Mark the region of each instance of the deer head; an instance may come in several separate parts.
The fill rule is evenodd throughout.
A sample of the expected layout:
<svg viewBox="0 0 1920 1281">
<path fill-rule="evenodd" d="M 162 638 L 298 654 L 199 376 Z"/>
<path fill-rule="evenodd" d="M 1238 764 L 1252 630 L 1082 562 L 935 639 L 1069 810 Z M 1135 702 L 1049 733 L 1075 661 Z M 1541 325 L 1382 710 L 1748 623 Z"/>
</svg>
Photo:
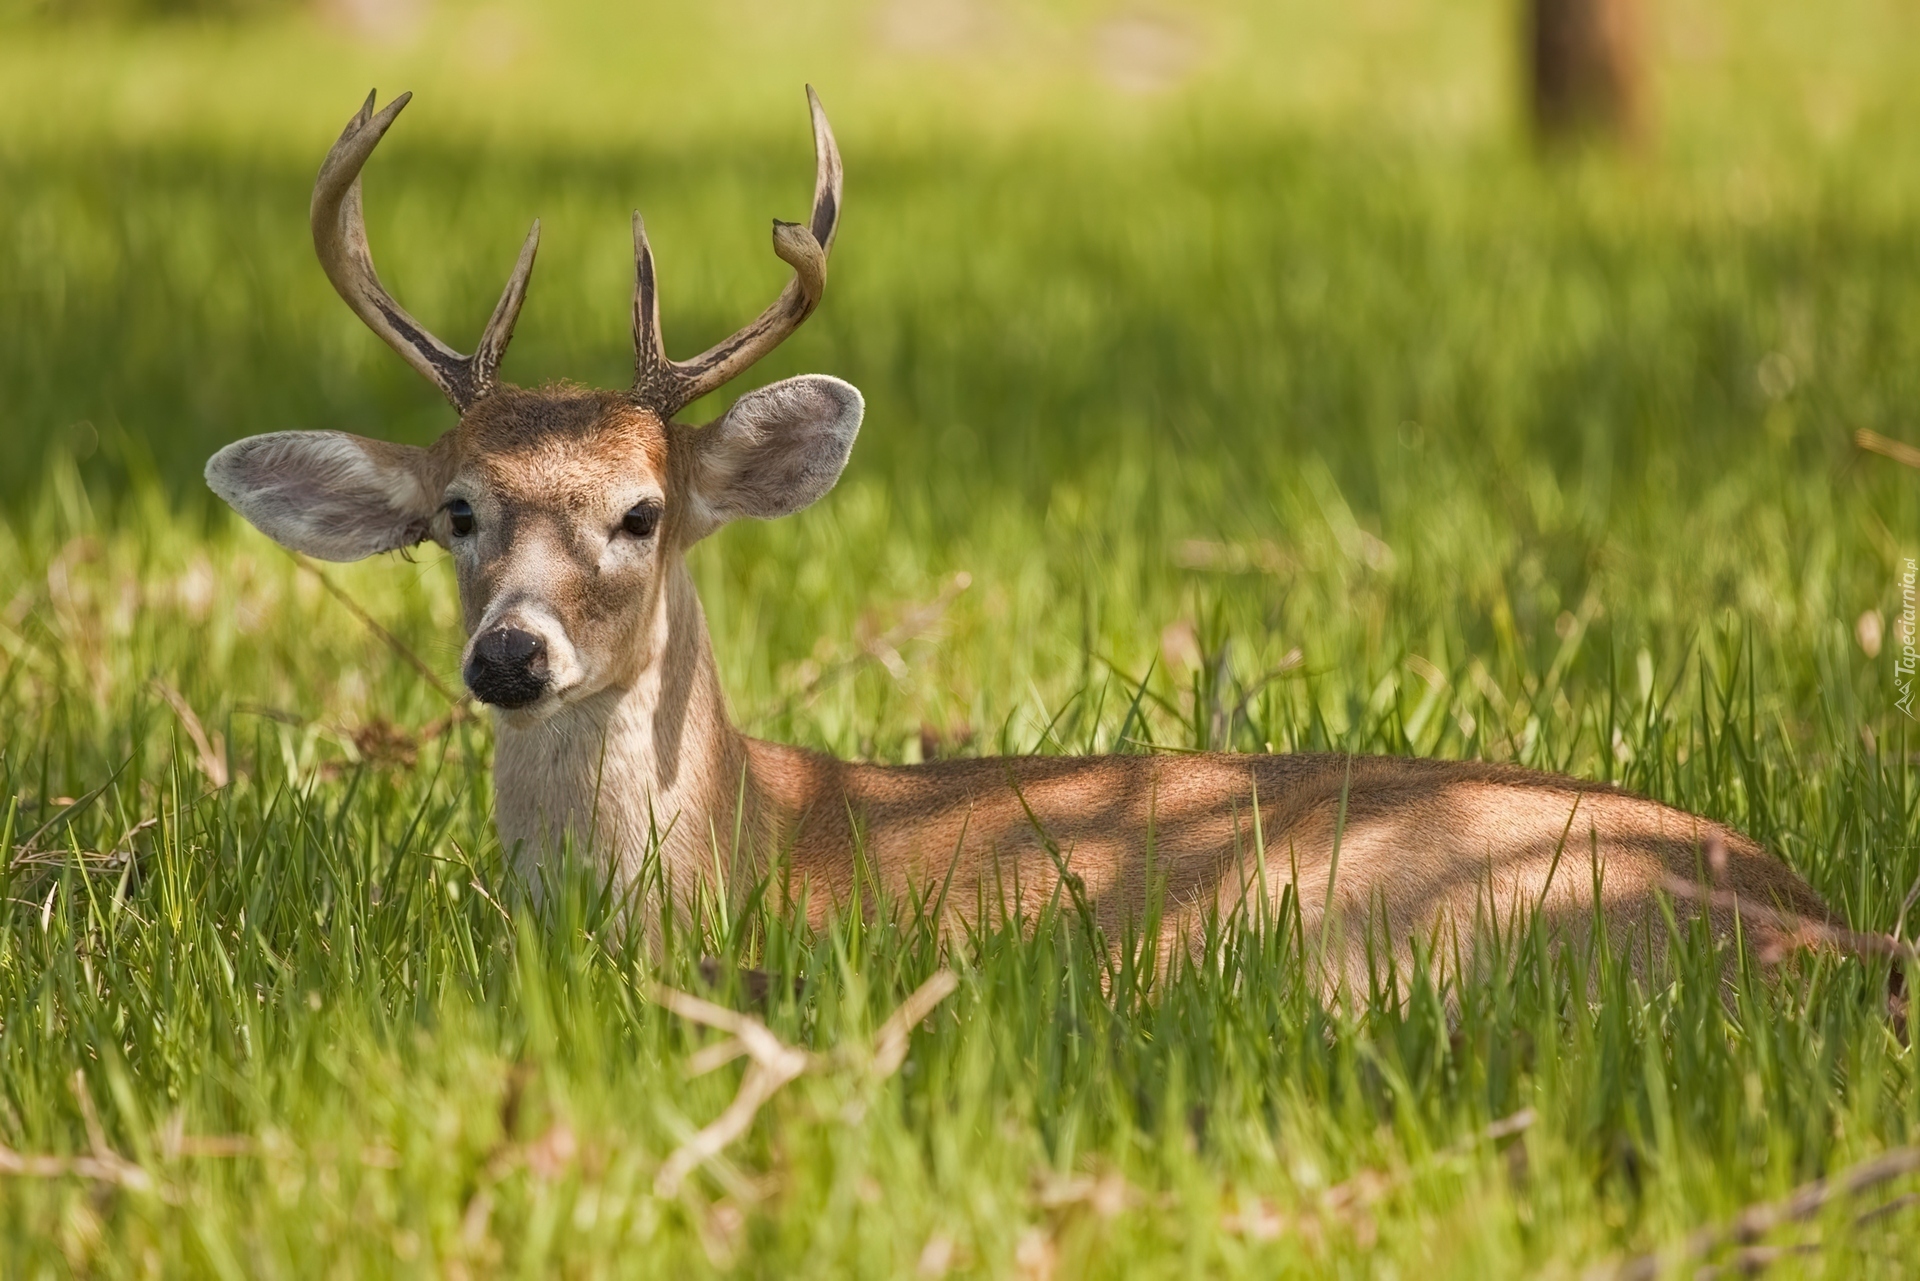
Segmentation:
<svg viewBox="0 0 1920 1281">
<path fill-rule="evenodd" d="M 409 97 L 404 93 L 375 114 L 372 94 L 331 149 L 316 180 L 310 216 L 319 259 L 337 291 L 368 326 L 447 396 L 460 416 L 457 425 L 426 449 L 330 431 L 278 432 L 244 439 L 218 452 L 205 468 L 208 485 L 261 531 L 294 551 L 333 561 L 354 560 L 432 540 L 452 552 L 468 635 L 462 672 L 473 693 L 522 724 L 632 681 L 659 660 L 661 605 L 671 571 L 690 545 L 735 517 L 773 518 L 805 508 L 832 487 L 846 463 L 864 408 L 856 388 L 828 376 L 800 376 L 748 393 L 712 425 L 692 427 L 672 421 L 678 410 L 737 376 L 796 329 L 819 304 L 841 204 L 842 168 L 825 112 L 809 87 L 817 170 L 811 218 L 804 224 L 774 222 L 773 249 L 795 272 L 777 300 L 746 328 L 689 361 L 670 360 L 662 347 L 655 268 L 642 221 L 635 213 L 634 386 L 621 392 L 564 385 L 521 390 L 496 377 L 531 275 L 539 237 L 537 220 L 473 355 L 462 355 L 429 333 L 384 291 L 372 263 L 362 212 L 360 172 Z"/>
</svg>

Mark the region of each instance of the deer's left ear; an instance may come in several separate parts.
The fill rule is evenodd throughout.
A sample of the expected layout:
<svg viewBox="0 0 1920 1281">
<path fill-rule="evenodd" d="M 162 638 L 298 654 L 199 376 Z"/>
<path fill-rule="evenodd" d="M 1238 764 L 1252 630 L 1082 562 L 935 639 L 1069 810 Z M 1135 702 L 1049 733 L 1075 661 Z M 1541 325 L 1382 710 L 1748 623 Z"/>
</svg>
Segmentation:
<svg viewBox="0 0 1920 1281">
<path fill-rule="evenodd" d="M 743 395 L 718 422 L 705 427 L 685 429 L 693 455 L 683 539 L 689 544 L 729 521 L 742 517 L 770 519 L 800 511 L 825 494 L 837 480 L 846 465 L 863 416 L 864 402 L 858 390 L 844 381 L 821 374 L 791 378 Z"/>
<path fill-rule="evenodd" d="M 292 431 L 253 436 L 225 447 L 209 460 L 204 475 L 210 488 L 261 531 L 285 547 L 328 561 L 350 561 L 420 543 L 429 537 L 444 481 L 429 450 L 329 431 Z"/>
</svg>

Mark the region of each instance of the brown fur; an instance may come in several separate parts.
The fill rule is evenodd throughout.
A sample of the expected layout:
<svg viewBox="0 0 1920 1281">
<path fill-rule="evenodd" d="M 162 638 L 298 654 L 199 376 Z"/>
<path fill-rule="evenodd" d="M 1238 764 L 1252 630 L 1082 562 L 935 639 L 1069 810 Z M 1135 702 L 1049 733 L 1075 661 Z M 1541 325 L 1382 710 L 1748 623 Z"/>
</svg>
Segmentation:
<svg viewBox="0 0 1920 1281">
<path fill-rule="evenodd" d="M 651 833 L 666 829 L 663 850 L 679 885 L 776 870 L 807 897 L 814 918 L 850 900 L 861 874 L 898 902 L 917 897 L 964 923 L 1036 911 L 1059 896 L 1062 868 L 1073 875 L 1100 923 L 1115 936 L 1159 896 L 1163 947 L 1194 938 L 1206 915 L 1293 888 L 1307 932 L 1321 931 L 1325 912 L 1387 932 L 1404 963 L 1415 940 L 1539 910 L 1578 933 L 1590 921 L 1596 881 L 1609 929 L 1620 941 L 1659 924 L 1655 891 L 1665 877 L 1699 878 L 1707 845 L 1718 840 L 1730 856 L 1726 879 L 1741 895 L 1792 911 L 1824 917 L 1824 905 L 1796 876 L 1744 837 L 1701 818 L 1609 788 L 1501 765 L 1310 755 L 987 759 L 893 768 L 853 764 L 738 735 L 726 714 L 699 602 L 676 554 L 663 568 L 666 588 L 627 603 L 640 635 L 657 637 L 627 670 L 632 676 L 560 725 L 529 733 L 542 747 L 530 756 L 512 716 L 503 717 L 499 782 L 503 834 L 537 842 L 559 827 L 601 826 L 599 847 L 633 870 Z M 489 474 L 513 472 L 517 501 L 569 511 L 640 455 L 667 480 L 670 519 L 690 465 L 690 437 L 620 417 L 606 433 L 535 435 L 538 464 L 516 452 L 488 459 Z M 556 594 L 570 631 L 591 622 L 576 592 Z M 483 455 L 508 443 L 495 434 L 471 442 Z M 743 850 L 733 840 L 737 817 L 749 818 Z"/>
<path fill-rule="evenodd" d="M 1384 937 L 1404 964 L 1418 941 L 1465 957 L 1483 932 L 1537 913 L 1574 938 L 1599 914 L 1615 941 L 1665 939 L 1659 903 L 1666 878 L 1700 879 L 1709 848 L 1726 853 L 1722 884 L 1747 900 L 1821 919 L 1826 907 L 1792 872 L 1748 839 L 1711 821 L 1601 785 L 1499 765 L 1377 757 L 1205 755 L 981 759 L 896 768 L 854 764 L 740 735 L 727 716 L 702 609 L 682 560 L 689 546 L 731 513 L 780 515 L 770 477 L 805 477 L 799 507 L 837 476 L 859 415 L 857 392 L 816 378 L 752 392 L 712 428 L 672 425 L 625 395 L 561 386 L 532 391 L 504 387 L 481 400 L 429 451 L 366 442 L 360 463 L 336 435 L 312 446 L 316 473 L 366 487 L 370 529 L 410 520 L 453 549 L 469 634 L 508 622 L 546 637 L 556 680 L 538 704 L 497 714 L 496 793 L 500 838 L 529 868 L 569 847 L 631 882 L 655 844 L 679 895 L 699 885 L 732 893 L 753 876 L 777 875 L 816 920 L 853 900 L 857 890 L 939 911 L 952 925 L 985 924 L 1083 901 L 1113 938 L 1161 904 L 1156 944 L 1165 952 L 1191 944 L 1210 915 L 1295 897 L 1305 935 L 1347 940 L 1329 958 L 1328 983 L 1361 977 L 1363 936 Z M 303 494 L 301 441 L 287 434 L 229 447 L 208 469 L 258 523 L 315 537 L 285 496 Z M 397 494 L 468 500 L 476 531 L 453 539 L 445 510 L 397 511 Z M 656 535 L 623 537 L 621 515 L 641 497 L 665 503 Z M 353 494 L 327 493 L 328 510 L 352 510 Z M 1724 935 L 1732 915 L 1715 908 L 1708 919 Z"/>
<path fill-rule="evenodd" d="M 1539 913 L 1570 936 L 1583 936 L 1591 923 L 1595 884 L 1610 935 L 1621 946 L 1664 930 L 1653 890 L 1668 876 L 1701 881 L 1714 842 L 1726 853 L 1725 883 L 1753 902 L 1819 918 L 1825 906 L 1791 871 L 1749 840 L 1717 823 L 1605 786 L 1498 764 L 1325 754 L 998 758 L 895 767 L 850 764 L 775 744 L 748 743 L 757 791 L 784 823 L 792 876 L 819 892 L 809 901 L 815 918 L 854 892 L 856 850 L 868 875 L 896 899 L 915 895 L 968 924 L 1035 912 L 1057 896 L 1064 868 L 1101 927 L 1116 938 L 1155 900 L 1164 904 L 1158 941 L 1164 953 L 1195 941 L 1212 912 L 1223 918 L 1262 900 L 1275 910 L 1290 887 L 1308 938 L 1327 928 L 1384 935 L 1404 968 L 1416 943 L 1470 946 L 1474 930 Z M 1365 949 L 1347 950 L 1347 978 L 1358 978 Z M 1732 918 L 1723 912 L 1713 923 L 1724 932 Z"/>
</svg>

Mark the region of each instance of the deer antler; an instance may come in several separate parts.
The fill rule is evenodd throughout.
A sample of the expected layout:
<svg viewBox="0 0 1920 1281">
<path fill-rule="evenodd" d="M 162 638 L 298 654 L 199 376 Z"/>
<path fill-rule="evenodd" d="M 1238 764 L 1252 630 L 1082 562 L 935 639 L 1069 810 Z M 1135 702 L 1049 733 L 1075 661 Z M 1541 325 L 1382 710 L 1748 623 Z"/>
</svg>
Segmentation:
<svg viewBox="0 0 1920 1281">
<path fill-rule="evenodd" d="M 525 295 L 538 244 L 540 225 L 535 219 L 510 278 L 472 356 L 461 355 L 420 326 L 382 287 L 372 261 L 363 218 L 360 174 L 365 162 L 412 95 L 403 92 L 375 115 L 372 92 L 327 155 L 317 178 L 311 204 L 311 223 L 320 263 L 334 286 L 356 315 L 412 366 L 437 385 L 453 405 L 462 412 L 494 387 L 497 368 L 510 340 Z"/>
<path fill-rule="evenodd" d="M 816 152 L 816 181 L 811 215 L 807 225 L 774 220 L 772 237 L 775 254 L 794 269 L 795 277 L 759 317 L 731 337 L 686 362 L 667 358 L 661 336 L 655 267 L 640 213 L 634 212 L 633 224 L 637 280 L 633 306 L 633 331 L 636 354 L 635 398 L 666 417 L 737 376 L 789 336 L 818 306 L 824 287 L 826 266 L 839 219 L 843 176 L 841 161 L 825 112 L 811 85 L 807 88 Z"/>
</svg>

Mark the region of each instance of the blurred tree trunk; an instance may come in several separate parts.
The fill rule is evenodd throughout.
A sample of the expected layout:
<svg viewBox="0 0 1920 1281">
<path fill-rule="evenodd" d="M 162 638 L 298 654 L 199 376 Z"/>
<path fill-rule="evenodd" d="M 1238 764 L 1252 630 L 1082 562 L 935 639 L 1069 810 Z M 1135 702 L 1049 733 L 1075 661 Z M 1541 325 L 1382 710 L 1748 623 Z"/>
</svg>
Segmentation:
<svg viewBox="0 0 1920 1281">
<path fill-rule="evenodd" d="M 1643 127 L 1643 29 L 1639 0 L 1528 0 L 1533 123 L 1538 137 L 1547 142 L 1590 135 L 1628 142 L 1638 140 Z"/>
</svg>

